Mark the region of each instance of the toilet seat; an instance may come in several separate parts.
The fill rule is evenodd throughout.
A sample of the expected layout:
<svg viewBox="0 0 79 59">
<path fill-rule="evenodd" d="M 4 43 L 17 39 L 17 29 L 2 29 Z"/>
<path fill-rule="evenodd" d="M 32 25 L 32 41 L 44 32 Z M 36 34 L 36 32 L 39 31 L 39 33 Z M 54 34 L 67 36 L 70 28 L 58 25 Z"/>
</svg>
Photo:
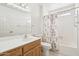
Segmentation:
<svg viewBox="0 0 79 59">
<path fill-rule="evenodd" d="M 50 43 L 42 42 L 41 43 L 42 47 L 46 49 L 50 49 L 51 48 L 51 44 Z"/>
</svg>

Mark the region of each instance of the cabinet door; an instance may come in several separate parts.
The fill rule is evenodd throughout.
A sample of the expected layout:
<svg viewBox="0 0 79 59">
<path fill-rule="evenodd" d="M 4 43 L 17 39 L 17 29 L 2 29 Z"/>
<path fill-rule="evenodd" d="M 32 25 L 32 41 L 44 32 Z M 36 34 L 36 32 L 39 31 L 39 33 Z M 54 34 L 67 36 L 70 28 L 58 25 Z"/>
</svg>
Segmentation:
<svg viewBox="0 0 79 59">
<path fill-rule="evenodd" d="M 23 48 L 23 54 L 24 54 L 28 51 L 35 48 L 35 47 L 40 45 L 40 40 L 41 39 L 37 40 L 28 44 L 26 44 Z"/>
<path fill-rule="evenodd" d="M 38 46 L 37 49 L 37 56 L 41 56 L 41 46 Z"/>
<path fill-rule="evenodd" d="M 32 50 L 27 52 L 23 55 L 26 56 L 33 56 L 33 54 Z"/>
<path fill-rule="evenodd" d="M 1 53 L 0 56 L 10 56 L 6 53 Z"/>
<path fill-rule="evenodd" d="M 29 51 L 24 54 L 24 56 L 40 56 L 41 54 L 41 46 L 38 46 Z"/>
<path fill-rule="evenodd" d="M 32 52 L 33 52 L 33 56 L 40 56 L 41 54 L 41 46 L 36 46 L 38 47 L 34 48 Z"/>
<path fill-rule="evenodd" d="M 0 56 L 22 56 L 22 49 L 20 48 L 15 48 L 17 49 L 13 49 L 6 52 L 0 54 Z"/>
</svg>

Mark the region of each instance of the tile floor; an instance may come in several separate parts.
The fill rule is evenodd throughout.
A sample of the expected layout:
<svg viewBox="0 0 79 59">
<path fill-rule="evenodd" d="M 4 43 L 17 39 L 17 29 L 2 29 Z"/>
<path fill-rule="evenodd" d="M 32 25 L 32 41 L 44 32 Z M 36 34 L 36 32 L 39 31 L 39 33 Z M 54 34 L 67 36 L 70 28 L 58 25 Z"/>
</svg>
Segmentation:
<svg viewBox="0 0 79 59">
<path fill-rule="evenodd" d="M 64 47 L 62 47 L 58 50 L 60 51 L 55 52 L 49 51 L 44 52 L 44 54 L 42 55 L 47 56 L 79 56 L 79 49 L 77 48 Z"/>
</svg>

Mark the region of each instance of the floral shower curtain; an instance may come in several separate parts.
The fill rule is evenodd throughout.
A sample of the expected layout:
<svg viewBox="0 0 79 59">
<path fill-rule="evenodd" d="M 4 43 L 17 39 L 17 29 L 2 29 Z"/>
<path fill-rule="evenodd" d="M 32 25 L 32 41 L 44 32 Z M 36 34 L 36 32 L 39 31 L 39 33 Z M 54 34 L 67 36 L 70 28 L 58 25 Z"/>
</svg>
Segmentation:
<svg viewBox="0 0 79 59">
<path fill-rule="evenodd" d="M 43 37 L 42 41 L 45 42 L 49 43 L 54 47 L 56 48 L 57 47 L 56 42 L 57 44 L 57 33 L 56 35 L 57 31 L 56 33 L 56 27 L 55 20 L 57 16 L 52 14 L 48 15 L 47 15 L 43 17 Z M 54 43 L 55 43 L 55 44 L 54 45 Z"/>
<path fill-rule="evenodd" d="M 49 43 L 50 43 L 50 22 L 49 15 L 47 15 L 43 17 L 43 40 L 42 41 Z"/>
</svg>

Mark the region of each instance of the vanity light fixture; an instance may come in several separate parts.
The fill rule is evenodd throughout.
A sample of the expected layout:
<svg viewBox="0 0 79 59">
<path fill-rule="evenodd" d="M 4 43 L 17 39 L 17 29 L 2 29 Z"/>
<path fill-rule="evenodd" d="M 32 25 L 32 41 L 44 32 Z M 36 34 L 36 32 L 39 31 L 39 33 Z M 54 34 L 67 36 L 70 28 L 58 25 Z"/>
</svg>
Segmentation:
<svg viewBox="0 0 79 59">
<path fill-rule="evenodd" d="M 28 4 L 26 3 L 7 3 L 6 5 L 16 8 L 17 8 L 23 11 L 30 12 L 30 9 Z"/>
</svg>

